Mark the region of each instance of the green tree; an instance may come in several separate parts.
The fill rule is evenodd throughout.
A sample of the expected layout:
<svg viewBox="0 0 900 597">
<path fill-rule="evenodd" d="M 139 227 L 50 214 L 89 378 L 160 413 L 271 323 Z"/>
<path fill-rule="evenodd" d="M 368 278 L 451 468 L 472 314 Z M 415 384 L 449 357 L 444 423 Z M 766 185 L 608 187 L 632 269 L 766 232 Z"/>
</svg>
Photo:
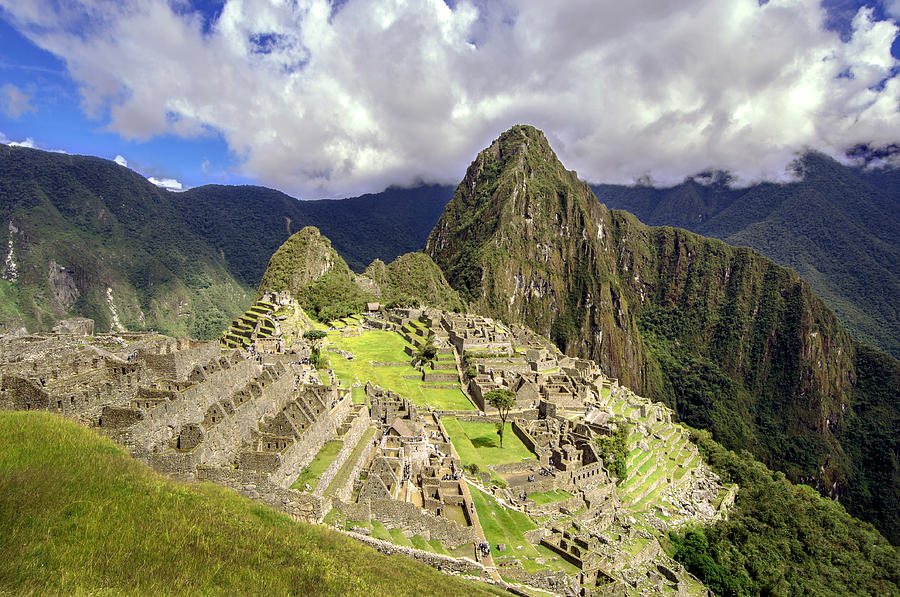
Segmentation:
<svg viewBox="0 0 900 597">
<path fill-rule="evenodd" d="M 611 435 L 598 435 L 594 441 L 598 448 L 599 455 L 607 469 L 617 477 L 619 484 L 623 481 L 627 474 L 627 441 L 630 431 L 630 425 L 623 420 L 617 421 L 617 430 Z"/>
<path fill-rule="evenodd" d="M 430 332 L 425 341 L 417 352 L 413 360 L 413 364 L 421 364 L 423 367 L 436 359 L 438 352 L 434 342 L 434 334 Z"/>
<path fill-rule="evenodd" d="M 303 336 L 304 339 L 313 341 L 317 342 L 322 339 L 326 337 L 326 333 L 321 330 L 309 330 L 304 333 Z"/>
<path fill-rule="evenodd" d="M 325 369 L 329 367 L 329 362 L 326 356 L 322 354 L 318 346 L 314 346 L 311 351 L 310 360 L 311 364 L 317 369 Z"/>
<path fill-rule="evenodd" d="M 485 395 L 485 402 L 498 410 L 501 419 L 501 423 L 498 427 L 498 434 L 500 437 L 500 447 L 502 448 L 503 437 L 506 420 L 510 409 L 515 403 L 515 395 L 511 390 L 498 389 L 490 392 Z"/>
</svg>

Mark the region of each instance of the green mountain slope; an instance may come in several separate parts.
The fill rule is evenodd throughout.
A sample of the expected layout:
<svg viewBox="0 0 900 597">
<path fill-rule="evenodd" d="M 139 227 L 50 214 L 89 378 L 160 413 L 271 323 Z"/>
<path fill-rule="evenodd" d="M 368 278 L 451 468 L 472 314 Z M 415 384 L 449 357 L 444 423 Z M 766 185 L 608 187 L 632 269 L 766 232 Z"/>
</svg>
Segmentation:
<svg viewBox="0 0 900 597">
<path fill-rule="evenodd" d="M 176 594 L 244 595 L 261 594 L 327 595 L 483 595 L 500 593 L 491 587 L 450 577 L 402 555 L 387 556 L 323 527 L 303 524 L 211 483 L 185 485 L 162 476 L 129 457 L 123 449 L 76 424 L 49 413 L 0 412 L 0 515 L 3 531 L 0 535 L 0 592 L 7 594 L 122 594 L 151 595 Z"/>
<path fill-rule="evenodd" d="M 229 274 L 223 258 L 184 222 L 173 202 L 175 194 L 159 189 L 134 172 L 109 161 L 90 157 L 65 155 L 0 144 L 0 239 L 8 256 L 0 268 L 0 324 L 8 328 L 24 325 L 32 330 L 50 328 L 56 320 L 77 314 L 95 319 L 97 332 L 122 326 L 128 329 L 155 329 L 174 336 L 190 335 L 205 339 L 217 337 L 235 315 L 247 307 L 252 297 L 248 288 Z"/>
<path fill-rule="evenodd" d="M 717 439 L 731 449 L 747 449 L 766 464 L 835 497 L 842 496 L 852 513 L 876 523 L 894 541 L 900 539 L 900 443 L 895 435 L 900 389 L 883 371 L 896 371 L 900 363 L 884 354 L 879 356 L 880 371 L 867 387 L 859 381 L 870 376 L 872 364 L 826 306 L 800 277 L 750 249 L 738 248 L 682 230 L 648 227 L 626 212 L 610 211 L 598 202 L 588 186 L 561 165 L 541 132 L 519 125 L 505 133 L 475 159 L 428 239 L 426 250 L 474 310 L 527 325 L 551 337 L 565 352 L 590 357 L 637 392 L 667 403 L 689 424 L 711 430 Z M 882 481 L 873 482 L 875 461 Z M 879 437 L 878 448 L 868 441 Z"/>
<path fill-rule="evenodd" d="M 321 321 L 329 321 L 363 311 L 367 302 L 426 304 L 449 309 L 459 310 L 463 307 L 458 295 L 449 285 L 437 265 L 425 253 L 412 253 L 401 256 L 387 266 L 379 260 L 374 261 L 361 276 L 354 272 L 316 227 L 308 226 L 288 238 L 273 254 L 259 286 L 258 297 L 269 291 L 285 291 L 295 297 L 305 312 Z"/>
<path fill-rule="evenodd" d="M 359 273 L 376 258 L 388 262 L 405 253 L 421 250 L 427 236 L 453 192 L 453 187 L 426 185 L 408 189 L 391 188 L 381 193 L 339 200 L 299 201 L 280 192 L 262 187 L 208 185 L 190 190 L 176 196 L 179 213 L 211 245 L 222 252 L 229 265 L 229 270 L 241 281 L 254 287 L 258 283 L 270 256 L 290 235 L 306 226 L 315 226 L 325 234 L 352 269 Z"/>
<path fill-rule="evenodd" d="M 121 326 L 129 330 L 154 329 L 175 336 L 191 335 L 205 340 L 217 337 L 252 301 L 252 289 L 258 285 L 270 256 L 293 233 L 309 224 L 317 225 L 334 240 L 334 247 L 359 272 L 375 259 L 390 261 L 407 252 L 419 250 L 453 191 L 450 187 L 426 185 L 410 189 L 388 189 L 382 193 L 341 200 L 301 201 L 264 187 L 208 185 L 177 194 L 159 189 L 131 170 L 99 158 L 66 155 L 3 145 L 0 150 L 0 239 L 7 253 L 6 263 L 0 263 L 0 327 L 8 329 L 25 326 L 30 330 L 49 329 L 59 319 L 76 315 L 94 318 L 98 332 Z"/>
<path fill-rule="evenodd" d="M 740 489 L 727 518 L 718 521 L 709 527 L 692 529 L 683 534 L 670 534 L 676 558 L 718 595 L 793 595 L 842 596 L 851 594 L 866 595 L 896 595 L 900 586 L 900 559 L 897 551 L 872 526 L 851 517 L 840 504 L 819 495 L 808 486 L 791 484 L 781 473 L 774 473 L 747 455 L 727 451 L 709 437 L 708 432 L 692 431 L 691 438 L 709 463 L 724 481 L 739 483 Z"/>
<path fill-rule="evenodd" d="M 784 266 L 794 269 L 806 280 L 856 338 L 900 356 L 900 187 L 900 172 L 888 170 L 870 172 L 844 166 L 821 154 L 808 152 L 795 165 L 802 180 L 787 184 L 764 183 L 741 189 L 730 189 L 723 174 L 709 184 L 700 184 L 694 178 L 672 188 L 632 187 L 602 184 L 592 187 L 601 202 L 612 208 L 629 210 L 647 224 L 677 226 L 708 236 L 719 238 L 732 245 L 752 247 Z"/>
</svg>

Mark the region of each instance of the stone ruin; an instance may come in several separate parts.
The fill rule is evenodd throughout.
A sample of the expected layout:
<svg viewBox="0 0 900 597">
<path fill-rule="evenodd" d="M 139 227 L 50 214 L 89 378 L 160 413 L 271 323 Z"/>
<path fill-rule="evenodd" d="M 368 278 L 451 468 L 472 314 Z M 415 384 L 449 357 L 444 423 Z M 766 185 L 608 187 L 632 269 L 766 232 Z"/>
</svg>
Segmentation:
<svg viewBox="0 0 900 597">
<path fill-rule="evenodd" d="M 510 416 L 512 433 L 536 456 L 519 462 L 494 466 L 479 475 L 466 474 L 439 412 L 426 410 L 388 389 L 365 383 L 365 404 L 353 404 L 348 390 L 336 386 L 332 372 L 324 384 L 304 356 L 302 343 L 286 354 L 274 344 L 269 359 L 262 358 L 270 338 L 256 337 L 253 351 L 144 333 L 90 335 L 81 324 L 67 324 L 54 333 L 0 337 L 0 408 L 51 411 L 106 433 L 154 469 L 187 480 L 207 480 L 219 483 L 304 521 L 319 522 L 333 508 L 352 521 L 380 521 L 386 528 L 440 542 L 448 548 L 470 550 L 472 561 L 456 559 L 461 570 L 481 570 L 545 589 L 580 591 L 587 594 L 632 590 L 682 593 L 700 584 L 661 551 L 655 534 L 726 515 L 737 488 L 725 488 L 703 462 L 668 408 L 641 398 L 602 374 L 594 362 L 564 356 L 545 339 L 519 327 L 506 327 L 490 319 L 433 310 L 404 309 L 370 314 L 366 322 L 379 321 L 392 326 L 414 347 L 431 334 L 444 357 L 467 361 L 475 370 L 465 387 L 483 422 L 495 420 L 496 411 L 484 404 L 484 395 L 493 388 L 511 389 L 517 398 Z M 541 522 L 525 539 L 547 549 L 578 569 L 577 575 L 559 571 L 527 572 L 515 557 L 493 558 L 479 549 L 483 535 L 471 491 L 486 491 L 506 507 L 518 510 Z M 627 477 L 617 480 L 604 466 L 595 440 L 623 424 L 630 425 Z M 291 488 L 300 474 L 328 443 L 338 452 L 317 479 L 303 488 Z M 564 491 L 572 497 L 538 504 L 530 494 Z M 289 306 L 288 297 L 272 296 L 267 300 L 275 306 Z M 505 482 L 504 488 L 491 485 L 491 473 Z M 411 555 L 430 561 L 424 552 Z"/>
</svg>

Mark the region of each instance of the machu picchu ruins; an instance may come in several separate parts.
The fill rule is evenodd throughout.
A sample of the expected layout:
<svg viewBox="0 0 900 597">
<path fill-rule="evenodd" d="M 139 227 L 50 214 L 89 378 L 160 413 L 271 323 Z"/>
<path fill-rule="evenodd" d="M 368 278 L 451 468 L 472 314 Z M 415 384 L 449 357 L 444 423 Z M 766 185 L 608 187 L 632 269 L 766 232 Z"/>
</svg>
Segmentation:
<svg viewBox="0 0 900 597">
<path fill-rule="evenodd" d="M 180 479 L 214 481 L 306 522 L 328 524 L 383 550 L 398 550 L 446 571 L 563 594 L 706 594 L 706 588 L 660 549 L 659 539 L 669 530 L 725 517 L 738 488 L 724 485 L 707 467 L 668 408 L 643 399 L 604 374 L 593 361 L 569 357 L 544 338 L 520 326 L 509 326 L 489 318 L 428 308 L 387 308 L 371 304 L 366 312 L 323 325 L 311 322 L 287 293 L 267 293 L 216 342 L 178 340 L 152 333 L 94 334 L 82 321 L 60 326 L 53 333 L 5 336 L 0 343 L 1 405 L 7 409 L 52 411 L 97 429 L 153 468 Z M 484 397 L 497 388 L 514 393 L 504 448 L 497 447 L 495 438 L 500 419 Z M 616 436 L 622 438 L 621 454 L 606 453 Z M 327 355 L 327 366 L 315 368 L 315 353 Z"/>
</svg>

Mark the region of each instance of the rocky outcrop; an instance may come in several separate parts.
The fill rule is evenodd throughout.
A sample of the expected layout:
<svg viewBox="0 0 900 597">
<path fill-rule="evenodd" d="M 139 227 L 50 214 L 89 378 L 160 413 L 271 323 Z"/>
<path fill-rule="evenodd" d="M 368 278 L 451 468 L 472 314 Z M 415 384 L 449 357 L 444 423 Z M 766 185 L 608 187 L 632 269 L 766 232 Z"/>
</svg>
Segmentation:
<svg viewBox="0 0 900 597">
<path fill-rule="evenodd" d="M 48 265 L 48 286 L 51 291 L 53 299 L 63 313 L 70 308 L 81 294 L 72 276 L 65 267 L 59 264 L 51 258 Z"/>
</svg>

